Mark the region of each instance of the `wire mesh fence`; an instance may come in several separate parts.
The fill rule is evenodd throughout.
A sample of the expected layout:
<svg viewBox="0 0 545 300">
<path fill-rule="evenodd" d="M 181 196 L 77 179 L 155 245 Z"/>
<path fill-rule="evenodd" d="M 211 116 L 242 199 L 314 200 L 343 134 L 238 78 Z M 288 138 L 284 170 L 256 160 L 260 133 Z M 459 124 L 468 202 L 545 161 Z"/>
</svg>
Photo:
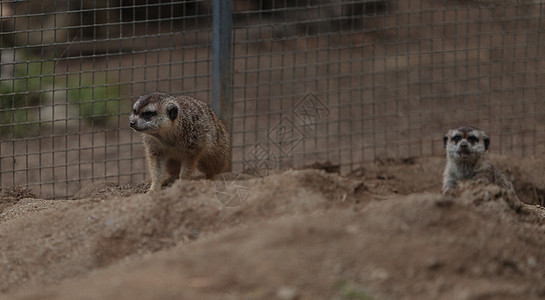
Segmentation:
<svg viewBox="0 0 545 300">
<path fill-rule="evenodd" d="M 541 155 L 545 149 L 545 82 L 543 4 L 538 1 L 403 1 L 387 0 L 331 1 L 233 0 L 232 59 L 233 114 L 231 121 L 232 151 L 232 171 L 260 175 L 319 162 L 329 162 L 346 174 L 357 170 L 363 163 L 383 159 L 442 154 L 442 137 L 448 128 L 465 124 L 477 125 L 490 135 L 492 152 L 513 155 Z M 69 197 L 90 181 L 105 180 L 124 184 L 145 180 L 147 172 L 140 137 L 129 129 L 127 118 L 132 100 L 142 93 L 160 90 L 175 94 L 186 94 L 210 101 L 212 62 L 212 1 L 126 1 L 122 0 L 72 1 L 1 1 L 1 16 L 0 181 L 2 188 L 18 185 L 28 186 L 34 193 L 46 198 Z"/>
<path fill-rule="evenodd" d="M 480 127 L 491 135 L 494 153 L 534 155 L 543 153 L 543 58 L 543 8 L 541 2 L 493 1 L 422 1 L 323 1 L 267 2 L 270 6 L 239 13 L 235 31 L 235 110 L 233 135 L 235 151 L 234 165 L 261 172 L 327 160 L 340 167 L 343 173 L 354 171 L 362 162 L 381 159 L 442 154 L 441 138 L 449 127 L 470 124 Z"/>
<path fill-rule="evenodd" d="M 188 93 L 205 99 L 209 97 L 208 83 L 210 75 L 210 4 L 204 1 L 169 2 L 161 1 L 31 1 L 3 1 L 0 8 L 2 13 L 0 42 L 2 46 L 0 86 L 1 90 L 0 129 L 2 141 L 0 145 L 0 181 L 2 188 L 18 185 L 28 186 L 36 194 L 46 198 L 60 198 L 72 195 L 82 186 L 93 181 L 104 180 L 125 183 L 141 181 L 145 178 L 145 163 L 140 137 L 132 133 L 127 124 L 133 99 L 142 93 L 159 90 L 175 93 Z"/>
</svg>

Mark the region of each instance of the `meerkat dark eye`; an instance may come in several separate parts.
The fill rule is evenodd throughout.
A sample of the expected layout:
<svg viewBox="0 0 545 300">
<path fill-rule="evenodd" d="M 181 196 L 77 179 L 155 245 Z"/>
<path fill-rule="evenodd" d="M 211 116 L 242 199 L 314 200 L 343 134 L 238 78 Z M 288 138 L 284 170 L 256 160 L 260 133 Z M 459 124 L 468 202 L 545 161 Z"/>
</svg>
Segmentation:
<svg viewBox="0 0 545 300">
<path fill-rule="evenodd" d="M 141 112 L 141 117 L 145 119 L 150 119 L 154 116 L 158 114 L 157 113 L 153 111 L 147 111 L 142 113 Z"/>
<path fill-rule="evenodd" d="M 466 139 L 472 144 L 478 143 L 479 139 L 477 137 L 473 136 L 470 136 Z"/>
<path fill-rule="evenodd" d="M 453 142 L 457 143 L 463 138 L 459 135 L 454 135 L 456 136 L 452 137 L 452 141 L 455 141 Z"/>
</svg>

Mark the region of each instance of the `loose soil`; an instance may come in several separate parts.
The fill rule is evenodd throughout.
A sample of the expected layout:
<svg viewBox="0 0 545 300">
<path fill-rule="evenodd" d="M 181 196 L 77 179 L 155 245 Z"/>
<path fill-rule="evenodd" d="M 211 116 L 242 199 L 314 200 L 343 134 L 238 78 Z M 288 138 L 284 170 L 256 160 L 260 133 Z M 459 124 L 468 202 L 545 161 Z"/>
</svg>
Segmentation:
<svg viewBox="0 0 545 300">
<path fill-rule="evenodd" d="M 294 170 L 261 178 L 235 174 L 224 174 L 215 181 L 200 180 L 178 181 L 158 192 L 146 193 L 146 183 L 119 186 L 109 183 L 96 183 L 82 189 L 73 200 L 41 200 L 21 189 L 3 191 L 0 206 L 0 298 L 11 299 L 543 299 L 545 295 L 545 210 L 542 206 L 544 181 L 541 171 L 529 171 L 544 163 L 541 159 L 527 158 L 516 161 L 494 155 L 492 159 L 513 181 L 522 204 L 511 194 L 495 186 L 465 185 L 453 196 L 440 195 L 443 158 L 438 157 L 380 161 L 363 167 L 344 177 L 328 172 L 339 170 L 330 164 L 314 164 L 313 168 Z"/>
</svg>

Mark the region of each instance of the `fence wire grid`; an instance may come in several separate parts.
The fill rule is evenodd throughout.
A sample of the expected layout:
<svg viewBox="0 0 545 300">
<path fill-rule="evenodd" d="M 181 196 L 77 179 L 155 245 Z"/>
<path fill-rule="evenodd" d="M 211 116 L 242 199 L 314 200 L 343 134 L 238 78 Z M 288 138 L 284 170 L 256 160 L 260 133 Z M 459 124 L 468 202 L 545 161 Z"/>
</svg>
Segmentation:
<svg viewBox="0 0 545 300">
<path fill-rule="evenodd" d="M 339 166 L 342 174 L 349 174 L 365 163 L 380 159 L 443 155 L 442 137 L 449 127 L 470 124 L 485 130 L 491 138 L 492 153 L 523 156 L 544 154 L 545 148 L 545 44 L 542 1 L 534 1 L 330 0 L 232 0 L 232 83 L 233 113 L 229 118 L 232 142 L 232 171 L 249 173 L 260 176 L 317 162 Z M 81 1 L 27 0 L 0 2 L 0 182 L 2 189 L 23 185 L 42 198 L 69 198 L 86 184 L 96 181 L 111 181 L 121 185 L 146 180 L 147 170 L 140 136 L 130 130 L 127 119 L 133 101 L 141 94 L 158 90 L 176 94 L 187 94 L 210 102 L 212 73 L 212 1 L 110 0 Z"/>
</svg>

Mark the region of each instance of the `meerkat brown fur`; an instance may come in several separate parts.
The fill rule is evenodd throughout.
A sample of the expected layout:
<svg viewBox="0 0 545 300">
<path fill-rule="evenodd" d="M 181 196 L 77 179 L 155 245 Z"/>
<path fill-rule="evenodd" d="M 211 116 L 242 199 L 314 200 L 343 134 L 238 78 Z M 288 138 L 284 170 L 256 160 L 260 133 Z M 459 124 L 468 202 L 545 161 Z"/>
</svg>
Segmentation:
<svg viewBox="0 0 545 300">
<path fill-rule="evenodd" d="M 449 130 L 444 137 L 444 144 L 446 151 L 447 163 L 443 175 L 443 193 L 446 193 L 454 189 L 460 181 L 469 180 L 482 183 L 498 185 L 509 190 L 514 190 L 510 181 L 497 169 L 491 164 L 486 154 L 490 143 L 490 139 L 483 131 L 471 126 L 463 126 L 458 128 Z"/>
<path fill-rule="evenodd" d="M 135 131 L 143 134 L 143 141 L 151 175 L 151 185 L 150 190 L 158 190 L 170 177 L 178 177 L 188 180 L 196 168 L 204 174 L 207 179 L 211 179 L 216 175 L 224 170 L 228 165 L 230 144 L 225 127 L 208 105 L 203 101 L 187 96 L 181 96 L 175 97 L 165 93 L 157 92 L 141 96 L 135 103 L 130 118 L 130 125 Z"/>
</svg>

